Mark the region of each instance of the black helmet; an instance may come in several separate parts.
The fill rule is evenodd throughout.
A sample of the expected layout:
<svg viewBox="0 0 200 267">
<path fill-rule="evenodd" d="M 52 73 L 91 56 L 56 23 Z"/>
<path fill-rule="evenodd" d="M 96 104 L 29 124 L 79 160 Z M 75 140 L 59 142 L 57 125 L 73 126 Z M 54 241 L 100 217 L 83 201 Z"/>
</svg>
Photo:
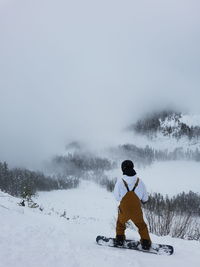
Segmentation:
<svg viewBox="0 0 200 267">
<path fill-rule="evenodd" d="M 130 176 L 134 176 L 136 173 L 134 169 L 134 165 L 132 161 L 130 160 L 126 160 L 122 162 L 121 167 L 123 174 Z"/>
</svg>

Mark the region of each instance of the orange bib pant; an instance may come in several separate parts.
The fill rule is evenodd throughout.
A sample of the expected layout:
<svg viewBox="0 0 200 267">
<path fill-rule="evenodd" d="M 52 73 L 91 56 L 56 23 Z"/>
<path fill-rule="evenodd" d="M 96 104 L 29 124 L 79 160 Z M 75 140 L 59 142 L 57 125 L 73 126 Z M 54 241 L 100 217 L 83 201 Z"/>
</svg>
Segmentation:
<svg viewBox="0 0 200 267">
<path fill-rule="evenodd" d="M 128 220 L 132 220 L 133 222 L 138 228 L 141 239 L 151 240 L 150 239 L 150 238 L 147 226 L 145 222 L 144 222 L 140 199 L 138 197 L 133 191 L 130 191 L 126 193 L 126 194 L 122 199 L 120 203 L 118 216 L 116 228 L 116 235 L 125 235 L 125 231 L 126 227 L 125 225 Z"/>
</svg>

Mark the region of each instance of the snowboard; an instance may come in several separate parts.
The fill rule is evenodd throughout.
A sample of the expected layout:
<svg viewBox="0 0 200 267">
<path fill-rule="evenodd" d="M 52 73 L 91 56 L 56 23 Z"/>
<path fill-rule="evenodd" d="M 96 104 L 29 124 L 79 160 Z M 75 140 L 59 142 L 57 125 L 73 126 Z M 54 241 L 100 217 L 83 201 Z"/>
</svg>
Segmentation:
<svg viewBox="0 0 200 267">
<path fill-rule="evenodd" d="M 116 246 L 114 242 L 115 240 L 115 238 L 110 238 L 103 236 L 97 236 L 96 239 L 97 244 L 100 245 L 104 246 L 120 248 L 125 249 L 130 249 L 140 251 L 147 253 L 150 253 L 160 255 L 172 255 L 174 251 L 174 250 L 173 246 L 169 245 L 152 243 L 151 248 L 148 250 L 143 250 L 141 245 L 140 241 L 130 240 L 125 240 L 123 246 Z"/>
</svg>

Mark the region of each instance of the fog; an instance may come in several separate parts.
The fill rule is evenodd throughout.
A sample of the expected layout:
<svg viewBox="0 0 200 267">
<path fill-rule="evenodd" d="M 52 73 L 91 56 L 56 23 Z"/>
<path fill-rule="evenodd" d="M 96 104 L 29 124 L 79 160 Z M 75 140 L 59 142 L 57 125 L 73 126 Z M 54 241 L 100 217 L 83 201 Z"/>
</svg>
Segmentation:
<svg viewBox="0 0 200 267">
<path fill-rule="evenodd" d="M 6 160 L 12 165 L 37 166 L 40 162 L 57 153 L 61 153 L 68 142 L 79 140 L 95 148 L 100 148 L 121 140 L 121 130 L 144 113 L 151 110 L 172 106 L 194 113 L 200 113 L 200 107 L 199 103 L 200 93 L 199 87 L 200 81 L 200 19 L 199 15 L 200 5 L 199 0 L 145 0 L 138 1 L 130 0 L 103 0 L 99 1 L 89 0 L 76 0 L 72 1 L 64 0 L 0 0 L 0 131 L 0 161 Z"/>
</svg>

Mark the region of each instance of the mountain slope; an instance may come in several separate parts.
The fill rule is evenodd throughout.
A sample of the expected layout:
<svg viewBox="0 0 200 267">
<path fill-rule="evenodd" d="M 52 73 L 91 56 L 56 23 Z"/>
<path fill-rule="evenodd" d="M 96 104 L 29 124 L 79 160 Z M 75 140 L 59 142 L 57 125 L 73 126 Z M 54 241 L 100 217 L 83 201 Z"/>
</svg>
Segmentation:
<svg viewBox="0 0 200 267">
<path fill-rule="evenodd" d="M 129 130 L 132 130 L 137 133 L 148 136 L 148 137 L 155 138 L 159 133 L 165 136 L 173 137 L 174 138 L 179 139 L 186 136 L 189 140 L 194 139 L 200 139 L 200 116 L 194 115 L 185 114 L 185 115 L 180 112 L 175 111 L 171 110 L 167 110 L 158 112 L 150 113 L 137 121 L 136 123 L 132 124 L 129 128 Z"/>
<path fill-rule="evenodd" d="M 153 255 L 132 251 L 101 247 L 97 246 L 95 242 L 96 235 L 101 234 L 113 236 L 115 232 L 114 227 L 114 217 L 117 211 L 117 206 L 112 195 L 96 185 L 90 182 L 83 182 L 79 189 L 56 191 L 45 193 L 40 193 L 37 199 L 37 203 L 43 206 L 43 211 L 18 206 L 19 199 L 0 193 L 0 198 L 1 202 L 0 209 L 1 224 L 0 239 L 0 266 L 18 267 L 25 266 L 34 267 L 38 266 L 61 267 L 91 267 L 106 266 L 110 267 L 123 266 L 139 266 L 143 267 L 148 266 L 161 266 L 165 267 L 188 266 L 194 267 L 198 266 L 200 243 L 195 241 L 187 241 L 165 237 L 158 237 L 151 235 L 153 241 L 172 244 L 175 249 L 175 254 L 169 257 Z M 127 230 L 127 238 L 138 238 L 138 234 L 132 230 Z"/>
</svg>

